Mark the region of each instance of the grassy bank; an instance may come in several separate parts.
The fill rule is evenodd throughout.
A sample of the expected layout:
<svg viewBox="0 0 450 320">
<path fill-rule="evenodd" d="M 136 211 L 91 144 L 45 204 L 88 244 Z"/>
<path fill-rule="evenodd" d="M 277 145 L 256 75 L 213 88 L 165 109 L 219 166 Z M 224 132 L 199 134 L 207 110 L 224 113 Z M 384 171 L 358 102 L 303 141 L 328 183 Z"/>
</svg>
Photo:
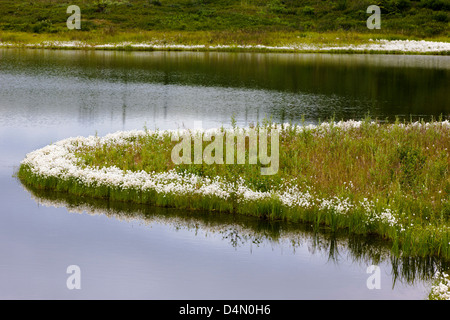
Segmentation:
<svg viewBox="0 0 450 320">
<path fill-rule="evenodd" d="M 409 255 L 450 257 L 449 199 L 450 189 L 450 123 L 446 122 L 384 124 L 367 120 L 359 122 L 327 122 L 317 126 L 255 124 L 252 130 L 264 128 L 274 135 L 276 130 L 279 136 L 279 169 L 275 175 L 261 175 L 261 168 L 267 166 L 260 163 L 249 164 L 248 147 L 245 164 L 237 164 L 237 155 L 233 164 L 173 164 L 172 152 L 177 142 L 172 140 L 173 131 L 147 131 L 122 132 L 104 137 L 71 138 L 30 153 L 20 166 L 18 176 L 24 184 L 39 188 L 62 191 L 77 195 L 189 209 L 197 209 L 258 216 L 265 219 L 307 222 L 317 227 L 326 226 L 332 231 L 344 229 L 356 234 L 376 234 L 392 241 L 394 251 Z M 244 129 L 235 128 L 226 130 L 222 128 L 211 132 L 191 132 L 195 136 L 225 136 Z M 269 139 L 269 150 L 275 150 Z M 203 142 L 204 149 L 212 142 Z"/>
<path fill-rule="evenodd" d="M 444 42 L 450 42 L 450 36 L 417 37 L 393 33 L 380 34 L 375 32 L 339 31 L 318 32 L 284 31 L 250 31 L 246 30 L 226 31 L 191 31 L 131 30 L 112 33 L 100 32 L 89 32 L 81 31 L 77 32 L 41 33 L 40 34 L 23 32 L 0 30 L 0 43 L 14 43 L 18 45 L 31 44 L 40 44 L 44 42 L 81 42 L 91 45 L 97 45 L 131 43 L 152 43 L 162 45 L 182 45 L 195 46 L 199 45 L 216 46 L 220 45 L 235 46 L 255 46 L 259 45 L 277 47 L 311 45 L 334 46 L 360 45 L 369 44 L 374 40 L 402 41 L 406 40 Z"/>
<path fill-rule="evenodd" d="M 321 1 L 305 0 L 301 1 L 279 0 L 264 1 L 260 0 L 133 0 L 59 1 L 49 0 L 21 1 L 4 0 L 0 4 L 0 39 L 0 46 L 66 48 L 132 50 L 212 50 L 233 51 L 324 52 L 405 53 L 427 53 L 430 44 L 405 49 L 402 45 L 384 48 L 373 47 L 371 40 L 421 40 L 448 43 L 450 38 L 449 13 L 450 8 L 444 0 L 379 0 L 377 4 L 369 0 Z M 373 4 L 379 5 L 382 11 L 382 29 L 368 29 L 365 22 L 369 16 L 366 12 L 367 7 Z M 65 24 L 69 15 L 65 12 L 69 5 L 79 5 L 81 12 L 81 30 L 69 30 Z M 443 54 L 449 54 L 450 49 L 431 50 Z M 371 46 L 357 49 L 351 46 Z"/>
<path fill-rule="evenodd" d="M 256 52 L 343 53 L 396 54 L 417 54 L 450 55 L 450 43 L 446 37 L 436 37 L 426 40 L 410 37 L 395 35 L 385 35 L 381 37 L 375 34 L 363 34 L 355 32 L 328 32 L 324 33 L 306 32 L 232 32 L 224 31 L 166 32 L 156 31 L 124 32 L 112 35 L 105 35 L 96 33 L 86 32 L 70 35 L 65 33 L 57 34 L 35 34 L 0 31 L 0 47 L 9 48 L 100 50 L 151 51 L 215 51 L 238 52 Z"/>
</svg>

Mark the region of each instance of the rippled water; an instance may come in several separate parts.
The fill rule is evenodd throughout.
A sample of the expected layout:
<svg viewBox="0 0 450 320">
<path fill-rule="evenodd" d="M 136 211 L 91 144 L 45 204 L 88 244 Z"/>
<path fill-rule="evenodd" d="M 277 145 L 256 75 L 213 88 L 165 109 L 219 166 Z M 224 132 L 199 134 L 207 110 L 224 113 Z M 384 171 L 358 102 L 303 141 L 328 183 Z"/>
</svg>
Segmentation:
<svg viewBox="0 0 450 320">
<path fill-rule="evenodd" d="M 141 52 L 24 50 L 0 49 L 0 191 L 2 203 L 0 230 L 0 298 L 130 298 L 177 299 L 424 299 L 428 293 L 434 260 L 399 260 L 389 255 L 389 244 L 372 238 L 355 238 L 344 234 L 334 235 L 324 230 L 317 232 L 306 226 L 267 222 L 249 218 L 92 201 L 24 188 L 12 175 L 26 153 L 69 136 L 98 134 L 103 135 L 117 130 L 192 127 L 195 121 L 202 121 L 204 127 L 228 126 L 233 113 L 240 126 L 272 116 L 273 120 L 317 122 L 334 116 L 337 120 L 363 117 L 368 113 L 381 119 L 430 117 L 450 114 L 448 99 L 450 61 L 449 57 L 370 55 L 199 53 L 179 52 Z M 81 290 L 68 290 L 66 267 L 76 264 L 81 268 Z M 373 263 L 381 267 L 381 289 L 368 290 L 366 283 L 368 278 L 367 267 Z"/>
</svg>

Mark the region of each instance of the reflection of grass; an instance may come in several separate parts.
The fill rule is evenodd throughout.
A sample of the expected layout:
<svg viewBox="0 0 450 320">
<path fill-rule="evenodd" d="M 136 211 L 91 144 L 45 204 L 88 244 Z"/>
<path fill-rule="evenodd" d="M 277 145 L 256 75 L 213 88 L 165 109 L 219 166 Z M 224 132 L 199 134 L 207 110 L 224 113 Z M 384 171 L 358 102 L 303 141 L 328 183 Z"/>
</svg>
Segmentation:
<svg viewBox="0 0 450 320">
<path fill-rule="evenodd" d="M 132 172 L 165 172 L 173 170 L 181 177 L 160 182 L 168 188 L 141 190 L 139 186 L 122 188 L 113 184 L 87 184 L 77 177 L 61 178 L 57 175 L 36 175 L 30 165 L 22 164 L 18 175 L 26 184 L 69 192 L 74 194 L 192 209 L 213 210 L 259 216 L 264 219 L 294 221 L 308 221 L 318 228 L 325 224 L 332 231 L 346 229 L 355 234 L 376 234 L 391 240 L 395 251 L 415 255 L 435 255 L 450 257 L 450 233 L 449 229 L 450 205 L 449 199 L 450 189 L 450 127 L 447 122 L 380 124 L 367 119 L 355 126 L 350 122 L 341 124 L 325 123 L 317 127 L 287 126 L 278 125 L 279 135 L 279 169 L 277 175 L 261 176 L 261 164 L 250 165 L 248 161 L 248 147 L 246 164 L 212 164 L 174 165 L 170 158 L 175 142 L 171 142 L 171 133 L 157 135 L 149 133 L 129 138 L 122 144 L 96 142 L 88 146 L 78 145 L 76 154 L 80 168 L 115 167 Z M 209 187 L 208 177 L 217 177 L 221 183 L 213 184 L 214 190 L 226 191 L 227 196 L 221 197 L 219 193 L 201 193 Z M 195 177 L 195 182 L 190 184 L 190 177 Z"/>
<path fill-rule="evenodd" d="M 365 266 L 373 264 L 377 265 L 387 263 L 392 266 L 392 272 L 393 284 L 402 283 L 413 285 L 418 281 L 430 281 L 437 270 L 441 271 L 448 269 L 448 261 L 431 257 L 415 257 L 395 256 L 390 253 L 390 242 L 373 235 L 360 235 L 348 233 L 344 229 L 332 233 L 326 226 L 316 229 L 309 224 L 299 224 L 276 220 L 262 220 L 250 216 L 219 213 L 212 214 L 206 211 L 188 211 L 169 208 L 154 207 L 141 204 L 111 201 L 96 198 L 86 197 L 81 198 L 65 192 L 56 192 L 24 185 L 25 188 L 39 204 L 48 206 L 65 207 L 71 212 L 92 214 L 91 215 L 103 214 L 116 219 L 128 221 L 137 221 L 149 226 L 155 223 L 167 225 L 177 230 L 181 229 L 192 231 L 196 236 L 213 234 L 218 235 L 232 246 L 237 247 L 248 245 L 255 246 L 264 245 L 268 243 L 273 246 L 279 245 L 292 247 L 293 253 L 303 246 L 307 246 L 311 254 L 324 256 L 334 263 L 339 264 L 342 258 L 350 260 L 354 263 Z"/>
</svg>

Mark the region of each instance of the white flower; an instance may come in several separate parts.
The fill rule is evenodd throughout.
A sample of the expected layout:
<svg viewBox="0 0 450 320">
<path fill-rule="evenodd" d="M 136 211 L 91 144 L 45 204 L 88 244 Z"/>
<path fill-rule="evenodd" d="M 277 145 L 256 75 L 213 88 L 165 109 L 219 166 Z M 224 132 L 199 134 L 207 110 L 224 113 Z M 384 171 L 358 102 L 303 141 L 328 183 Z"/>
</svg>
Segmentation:
<svg viewBox="0 0 450 320">
<path fill-rule="evenodd" d="M 434 277 L 436 281 L 436 283 L 432 286 L 431 291 L 432 296 L 434 296 L 434 299 L 443 300 L 450 300 L 450 279 L 448 274 L 436 272 L 435 276 Z"/>
</svg>

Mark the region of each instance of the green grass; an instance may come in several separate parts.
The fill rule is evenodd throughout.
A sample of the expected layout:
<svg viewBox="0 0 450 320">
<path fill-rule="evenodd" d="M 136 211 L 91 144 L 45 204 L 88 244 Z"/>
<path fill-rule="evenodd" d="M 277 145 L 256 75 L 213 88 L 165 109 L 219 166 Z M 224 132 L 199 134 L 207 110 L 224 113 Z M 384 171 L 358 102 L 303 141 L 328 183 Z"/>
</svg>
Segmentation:
<svg viewBox="0 0 450 320">
<path fill-rule="evenodd" d="M 449 4 L 443 0 L 379 0 L 375 1 L 363 0 L 316 1 L 312 0 L 295 1 L 291 0 L 143 0 L 98 0 L 94 1 L 80 0 L 66 1 L 44 0 L 25 1 L 3 0 L 0 4 L 0 40 L 5 41 L 33 43 L 38 39 L 49 40 L 78 40 L 99 43 L 115 43 L 125 41 L 143 42 L 151 39 L 163 42 L 187 44 L 249 44 L 280 45 L 301 42 L 311 43 L 328 42 L 358 43 L 369 38 L 400 39 L 431 39 L 448 41 L 450 35 L 449 20 Z M 380 30 L 370 30 L 366 28 L 367 6 L 377 3 L 382 9 L 382 22 Z M 82 15 L 81 30 L 67 30 L 66 21 L 69 16 L 66 12 L 68 5 L 79 5 Z"/>
<path fill-rule="evenodd" d="M 116 166 L 124 170 L 154 172 L 164 172 L 173 169 L 181 173 L 207 177 L 219 177 L 234 184 L 238 178 L 243 179 L 245 186 L 253 190 L 263 192 L 276 190 L 282 192 L 288 186 L 296 185 L 303 193 L 306 189 L 317 199 L 346 199 L 355 205 L 346 214 L 339 214 L 333 206 L 326 210 L 314 204 L 307 208 L 287 207 L 275 196 L 261 200 L 239 202 L 237 193 L 228 200 L 212 197 L 171 195 L 135 190 L 83 184 L 76 180 L 63 181 L 55 177 L 36 176 L 26 165 L 21 165 L 18 175 L 23 182 L 38 188 L 50 189 L 78 195 L 197 210 L 207 210 L 257 216 L 264 219 L 311 223 L 315 227 L 325 226 L 333 232 L 344 229 L 356 234 L 376 234 L 392 242 L 394 252 L 421 256 L 434 255 L 450 258 L 450 231 L 449 227 L 450 211 L 450 130 L 448 126 L 434 125 L 427 129 L 422 126 L 405 130 L 398 121 L 392 127 L 385 123 L 374 126 L 367 118 L 360 127 L 347 130 L 332 126 L 329 131 L 314 129 L 300 132 L 288 127 L 280 127 L 279 154 L 279 169 L 277 174 L 262 176 L 260 170 L 263 165 L 237 164 L 186 164 L 174 165 L 171 159 L 171 152 L 175 144 L 168 133 L 160 138 L 150 134 L 131 139 L 124 145 L 105 144 L 92 147 L 81 147 L 76 153 L 80 166 L 101 167 Z M 392 225 L 380 220 L 379 215 L 388 208 L 394 215 L 397 221 Z M 363 204 L 366 200 L 374 204 L 369 215 Z"/>
</svg>

